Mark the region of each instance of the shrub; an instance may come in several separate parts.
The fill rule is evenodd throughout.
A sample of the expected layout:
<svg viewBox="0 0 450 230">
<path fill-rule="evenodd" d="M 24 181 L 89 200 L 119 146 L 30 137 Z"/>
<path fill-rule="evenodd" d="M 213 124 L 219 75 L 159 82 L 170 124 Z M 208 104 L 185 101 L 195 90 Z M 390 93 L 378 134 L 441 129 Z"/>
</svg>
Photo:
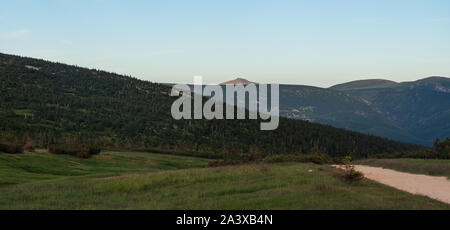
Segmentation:
<svg viewBox="0 0 450 230">
<path fill-rule="evenodd" d="M 35 150 L 35 146 L 34 143 L 31 139 L 27 139 L 27 140 L 23 148 L 27 151 L 32 152 L 36 151 Z"/>
<path fill-rule="evenodd" d="M 94 147 L 89 147 L 88 153 L 91 155 L 96 155 L 100 153 L 101 151 L 101 149 Z"/>
<path fill-rule="evenodd" d="M 362 172 L 354 170 L 355 169 L 353 169 L 349 171 L 346 175 L 347 180 L 351 182 L 354 182 L 362 180 L 364 178 L 364 174 Z"/>
<path fill-rule="evenodd" d="M 344 179 L 349 182 L 356 182 L 362 180 L 364 177 L 363 173 L 354 169 L 354 165 L 350 164 L 352 160 L 350 156 L 346 156 L 343 161 L 344 165 L 345 174 L 344 175 Z"/>
<path fill-rule="evenodd" d="M 69 152 L 62 147 L 60 146 L 53 145 L 49 145 L 48 148 L 49 152 L 56 154 L 69 154 Z"/>
<path fill-rule="evenodd" d="M 448 138 L 447 137 L 444 141 L 440 141 L 440 139 L 436 139 L 434 143 L 434 148 L 437 154 L 442 158 L 446 158 L 450 157 L 450 139 Z"/>
<path fill-rule="evenodd" d="M 82 158 L 86 159 L 91 157 L 92 156 L 88 153 L 82 152 L 77 152 L 73 154 L 70 154 L 76 157 L 81 158 Z"/>
<path fill-rule="evenodd" d="M 12 153 L 10 154 L 19 153 L 23 153 L 23 149 L 22 147 L 18 145 L 4 144 L 0 143 L 0 151 L 4 152 L 5 153 Z"/>
<path fill-rule="evenodd" d="M 48 148 L 49 152 L 56 154 L 65 154 L 74 156 L 80 158 L 89 158 L 93 155 L 99 154 L 101 151 L 101 149 L 92 146 L 88 147 L 81 145 L 69 145 L 65 144 L 67 145 L 49 145 Z"/>
<path fill-rule="evenodd" d="M 308 154 L 305 156 L 308 162 L 311 162 L 317 164 L 326 164 L 331 162 L 330 158 L 326 155 L 321 153 L 317 153 L 315 154 Z"/>
</svg>

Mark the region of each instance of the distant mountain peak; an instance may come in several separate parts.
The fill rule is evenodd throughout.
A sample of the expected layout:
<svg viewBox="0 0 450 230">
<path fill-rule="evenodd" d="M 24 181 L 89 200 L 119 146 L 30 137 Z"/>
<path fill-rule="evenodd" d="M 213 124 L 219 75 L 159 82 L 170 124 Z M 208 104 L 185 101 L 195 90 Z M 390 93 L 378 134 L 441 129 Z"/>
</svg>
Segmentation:
<svg viewBox="0 0 450 230">
<path fill-rule="evenodd" d="M 438 87 L 442 87 L 438 84 L 444 84 L 448 86 L 450 83 L 450 78 L 446 77 L 438 76 L 431 76 L 426 78 L 425 78 L 414 81 L 401 82 L 399 83 L 394 81 L 382 79 L 376 79 L 358 80 L 340 84 L 330 87 L 330 89 L 342 91 L 355 90 L 362 90 L 373 89 L 388 88 L 404 86 L 406 85 L 412 87 L 419 85 L 438 85 Z"/>
<path fill-rule="evenodd" d="M 239 77 L 233 80 L 227 81 L 219 84 L 222 85 L 238 85 L 243 84 L 241 85 L 253 84 L 257 84 L 256 82 L 252 82 L 247 80 L 248 79 L 240 78 Z"/>
<path fill-rule="evenodd" d="M 348 90 L 363 89 L 376 88 L 380 88 L 391 87 L 400 84 L 394 81 L 382 79 L 368 79 L 364 80 L 358 80 L 345 83 L 332 86 L 331 89 L 340 90 Z"/>
<path fill-rule="evenodd" d="M 425 78 L 415 81 L 418 82 L 444 82 L 442 81 L 446 82 L 450 82 L 450 78 L 441 76 L 432 76 Z"/>
</svg>

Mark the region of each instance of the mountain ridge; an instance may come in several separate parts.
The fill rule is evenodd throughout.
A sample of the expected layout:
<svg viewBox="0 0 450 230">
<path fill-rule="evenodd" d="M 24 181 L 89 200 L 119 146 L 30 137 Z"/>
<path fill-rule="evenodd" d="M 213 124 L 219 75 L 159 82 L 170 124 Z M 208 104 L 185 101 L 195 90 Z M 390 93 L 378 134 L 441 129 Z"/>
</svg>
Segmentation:
<svg viewBox="0 0 450 230">
<path fill-rule="evenodd" d="M 450 78 L 433 76 L 414 81 L 398 82 L 382 79 L 369 79 L 353 81 L 340 84 L 327 88 L 303 85 L 287 84 L 280 84 L 280 116 L 320 123 L 397 140 L 424 145 L 431 146 L 436 138 L 444 138 L 450 135 L 449 118 L 450 114 L 450 90 Z"/>
<path fill-rule="evenodd" d="M 339 84 L 329 87 L 329 89 L 342 90 L 352 88 L 352 89 L 359 88 L 379 88 L 391 86 L 394 86 L 400 83 L 394 81 L 383 79 L 365 79 L 363 80 L 357 80 Z"/>
<path fill-rule="evenodd" d="M 422 141 L 416 143 L 431 145 L 435 138 L 444 138 L 450 135 L 450 78 L 433 76 L 414 81 L 402 82 L 390 86 L 374 88 L 351 87 L 352 83 L 345 85 L 347 83 L 342 84 L 338 87 L 332 87 L 333 90 L 341 91 L 353 96 L 362 98 L 370 102 L 373 108 L 379 111 L 389 120 L 399 125 L 404 131 L 413 135 Z"/>
<path fill-rule="evenodd" d="M 291 154 L 308 153 L 315 149 L 334 157 L 341 157 L 350 154 L 356 158 L 381 153 L 390 153 L 415 149 L 421 146 L 404 143 L 315 123 L 281 117 L 278 129 L 271 131 L 259 131 L 261 120 L 174 120 L 171 115 L 171 106 L 177 97 L 170 97 L 171 86 L 151 82 L 112 73 L 12 55 L 0 54 L 0 141 L 23 142 L 30 138 L 39 146 L 44 147 L 57 142 L 84 143 L 94 143 L 103 147 L 113 149 L 156 149 L 183 153 L 202 152 L 209 155 L 250 154 Z"/>
</svg>

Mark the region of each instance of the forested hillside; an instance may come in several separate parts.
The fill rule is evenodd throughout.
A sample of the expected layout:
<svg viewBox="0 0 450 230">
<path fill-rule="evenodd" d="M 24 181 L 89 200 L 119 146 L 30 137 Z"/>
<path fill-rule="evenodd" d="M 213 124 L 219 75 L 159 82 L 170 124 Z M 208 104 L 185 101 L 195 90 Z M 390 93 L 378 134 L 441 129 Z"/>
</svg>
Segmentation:
<svg viewBox="0 0 450 230">
<path fill-rule="evenodd" d="M 195 151 L 221 153 L 259 153 L 263 154 L 308 153 L 314 148 L 332 156 L 343 156 L 349 154 L 359 157 L 380 153 L 388 153 L 418 148 L 418 146 L 392 141 L 377 137 L 299 120 L 281 118 L 279 128 L 273 131 L 260 131 L 260 120 L 174 120 L 170 113 L 170 106 L 175 98 L 169 97 L 170 87 L 112 73 L 29 58 L 0 54 L 0 122 L 1 142 L 24 142 L 28 139 L 43 147 L 53 143 L 61 142 L 84 143 L 89 142 L 108 148 L 136 149 L 141 148 L 158 148 L 168 150 Z"/>
<path fill-rule="evenodd" d="M 392 81 L 376 79 L 372 80 L 363 80 L 341 84 L 328 88 L 323 88 L 311 86 L 283 84 L 279 85 L 280 92 L 280 116 L 304 120 L 382 137 L 404 142 L 428 146 L 432 146 L 436 138 L 444 138 L 450 136 L 450 79 L 442 77 L 434 77 L 411 82 L 397 83 Z M 252 82 L 245 79 L 238 78 L 231 81 L 221 83 L 222 87 L 227 84 L 247 84 Z"/>
<path fill-rule="evenodd" d="M 436 138 L 444 139 L 450 136 L 450 78 L 442 77 L 431 77 L 411 82 L 405 82 L 397 83 L 384 80 L 366 80 L 346 83 L 331 87 L 331 89 L 343 92 L 356 97 L 362 98 L 368 102 L 381 115 L 403 130 L 403 133 L 413 136 L 415 138 L 409 138 L 405 135 L 403 140 L 431 146 Z"/>
</svg>

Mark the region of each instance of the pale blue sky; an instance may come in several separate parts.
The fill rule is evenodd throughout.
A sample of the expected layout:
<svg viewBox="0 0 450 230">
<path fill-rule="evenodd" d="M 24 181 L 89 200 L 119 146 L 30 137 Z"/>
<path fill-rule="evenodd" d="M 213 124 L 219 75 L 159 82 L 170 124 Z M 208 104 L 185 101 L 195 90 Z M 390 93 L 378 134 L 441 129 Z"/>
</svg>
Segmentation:
<svg viewBox="0 0 450 230">
<path fill-rule="evenodd" d="M 226 0 L 220 1 L 118 1 L 96 0 L 18 1 L 2 1 L 0 9 L 0 52 L 47 59 L 86 67 L 103 69 L 157 82 L 192 82 L 194 75 L 201 75 L 209 83 L 220 82 L 239 76 L 253 81 L 303 84 L 327 87 L 337 83 L 364 78 L 383 78 L 398 81 L 414 80 L 433 75 L 450 76 L 450 0 L 390 1 L 262 1 Z"/>
</svg>

